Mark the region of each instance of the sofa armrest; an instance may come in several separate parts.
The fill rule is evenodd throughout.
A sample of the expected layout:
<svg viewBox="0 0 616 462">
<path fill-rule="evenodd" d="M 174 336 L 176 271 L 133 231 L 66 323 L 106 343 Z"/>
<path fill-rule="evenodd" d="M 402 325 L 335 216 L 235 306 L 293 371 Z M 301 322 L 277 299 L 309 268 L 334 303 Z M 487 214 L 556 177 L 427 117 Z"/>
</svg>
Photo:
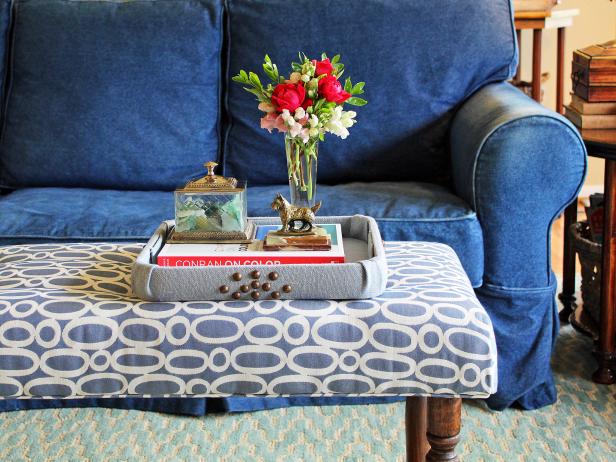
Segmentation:
<svg viewBox="0 0 616 462">
<path fill-rule="evenodd" d="M 543 107 L 509 84 L 499 83 L 487 86 L 471 97 L 460 109 L 454 118 L 451 134 L 451 146 L 454 183 L 457 194 L 466 200 L 477 213 L 484 233 L 485 268 L 484 283 L 495 288 L 541 288 L 553 284 L 550 262 L 550 231 L 552 222 L 577 195 L 582 185 L 586 172 L 586 150 L 579 133 L 567 119 Z"/>
</svg>

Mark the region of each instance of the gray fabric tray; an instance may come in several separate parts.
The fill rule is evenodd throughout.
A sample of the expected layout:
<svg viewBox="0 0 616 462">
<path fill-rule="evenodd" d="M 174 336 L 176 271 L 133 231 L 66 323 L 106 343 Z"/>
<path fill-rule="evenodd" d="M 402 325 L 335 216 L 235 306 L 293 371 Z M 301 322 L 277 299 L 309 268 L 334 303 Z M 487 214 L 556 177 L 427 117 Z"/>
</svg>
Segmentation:
<svg viewBox="0 0 616 462">
<path fill-rule="evenodd" d="M 370 217 L 357 215 L 349 217 L 319 217 L 316 224 L 341 223 L 346 263 L 339 264 L 285 265 L 268 266 L 264 265 L 224 267 L 161 267 L 156 264 L 156 256 L 164 244 L 173 225 L 173 221 L 163 222 L 140 253 L 132 269 L 132 289 L 135 296 L 148 301 L 168 301 L 231 300 L 231 294 L 239 289 L 240 284 L 250 284 L 252 271 L 257 270 L 261 272 L 260 282 L 272 282 L 272 288 L 270 292 L 261 291 L 261 299 L 269 299 L 272 290 L 279 291 L 282 299 L 331 299 L 338 300 L 375 298 L 383 293 L 387 283 L 387 267 L 384 247 L 376 221 Z M 252 218 L 257 225 L 279 223 L 278 218 Z M 276 281 L 268 281 L 267 276 L 273 270 L 280 276 Z M 242 281 L 237 282 L 232 279 L 232 274 L 237 272 L 243 275 Z M 286 283 L 292 287 L 291 293 L 284 293 L 281 289 Z M 225 294 L 221 293 L 219 287 L 226 284 L 231 289 Z M 243 294 L 242 300 L 250 300 L 250 293 Z"/>
</svg>

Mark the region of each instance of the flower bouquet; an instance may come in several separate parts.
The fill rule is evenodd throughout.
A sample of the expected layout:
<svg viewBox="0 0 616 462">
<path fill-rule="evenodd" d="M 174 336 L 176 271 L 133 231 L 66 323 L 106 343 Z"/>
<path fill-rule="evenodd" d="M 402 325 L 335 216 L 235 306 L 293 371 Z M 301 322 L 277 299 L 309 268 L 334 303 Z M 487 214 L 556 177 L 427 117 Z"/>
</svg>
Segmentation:
<svg viewBox="0 0 616 462">
<path fill-rule="evenodd" d="M 340 55 L 334 56 L 331 60 L 323 53 L 320 61 L 309 59 L 305 54 L 299 53 L 299 62 L 292 62 L 292 71 L 288 78 L 280 74 L 277 65 L 272 62 L 269 56 L 265 56 L 263 70 L 271 82 L 264 85 L 257 74 L 240 70 L 239 74 L 233 77 L 233 81 L 245 85 L 244 89 L 256 96 L 259 103 L 258 108 L 265 113 L 261 120 L 261 128 L 267 129 L 270 133 L 275 129 L 285 134 L 285 147 L 292 204 L 299 207 L 311 207 L 315 204 L 316 188 L 316 179 L 319 141 L 323 141 L 326 133 L 331 133 L 345 140 L 349 134 L 348 129 L 355 124 L 356 112 L 343 110 L 344 105 L 363 106 L 368 102 L 356 96 L 364 93 L 364 82 L 353 84 L 349 77 L 342 86 L 340 79 L 344 71 L 344 66 L 340 61 Z"/>
</svg>

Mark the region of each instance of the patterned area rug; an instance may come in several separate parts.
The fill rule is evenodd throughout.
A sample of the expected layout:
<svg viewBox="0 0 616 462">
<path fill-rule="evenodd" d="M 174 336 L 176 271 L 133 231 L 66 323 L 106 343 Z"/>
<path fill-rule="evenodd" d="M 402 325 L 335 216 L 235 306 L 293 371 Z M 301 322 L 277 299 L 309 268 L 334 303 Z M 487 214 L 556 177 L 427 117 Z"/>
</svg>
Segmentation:
<svg viewBox="0 0 616 462">
<path fill-rule="evenodd" d="M 294 408 L 242 414 L 190 418 L 131 411 L 99 409 L 73 409 L 17 412 L 0 414 L 0 461 L 135 460 L 182 460 L 283 461 L 294 460 L 317 461 L 402 461 L 404 453 L 404 404 L 312 408 Z M 605 461 L 616 460 L 616 386 L 599 386 L 588 380 L 596 364 L 590 354 L 591 341 L 565 326 L 561 332 L 553 362 L 559 393 L 559 401 L 556 405 L 534 412 L 517 411 L 491 412 L 482 403 L 465 401 L 463 413 L 463 433 L 459 451 L 464 461 Z"/>
</svg>

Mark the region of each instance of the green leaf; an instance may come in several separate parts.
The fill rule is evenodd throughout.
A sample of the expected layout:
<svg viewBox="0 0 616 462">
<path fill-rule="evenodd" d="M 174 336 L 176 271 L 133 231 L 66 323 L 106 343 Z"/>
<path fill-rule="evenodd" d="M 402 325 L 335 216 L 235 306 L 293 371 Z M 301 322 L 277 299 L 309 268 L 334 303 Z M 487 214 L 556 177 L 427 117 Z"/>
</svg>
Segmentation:
<svg viewBox="0 0 616 462">
<path fill-rule="evenodd" d="M 345 102 L 347 103 L 354 106 L 363 106 L 367 104 L 368 102 L 365 100 L 361 98 L 355 97 L 351 97 Z"/>
<path fill-rule="evenodd" d="M 245 90 L 250 93 L 255 95 L 259 101 L 267 102 L 267 99 L 259 89 L 254 88 L 244 87 L 244 91 Z"/>
<path fill-rule="evenodd" d="M 327 57 L 326 53 L 322 53 L 321 56 L 321 60 L 323 60 L 327 59 Z"/>
<path fill-rule="evenodd" d="M 365 82 L 359 82 L 351 89 L 350 93 L 354 95 L 361 94 L 365 93 L 364 92 L 363 89 L 365 85 Z"/>
<path fill-rule="evenodd" d="M 258 76 L 258 75 L 253 72 L 250 72 L 249 75 L 250 82 L 256 87 L 258 88 L 262 88 L 262 85 Z"/>
<path fill-rule="evenodd" d="M 241 83 L 246 83 L 242 77 L 239 75 L 235 75 L 237 76 L 233 76 L 232 79 L 233 81 Z"/>
<path fill-rule="evenodd" d="M 340 59 L 340 55 L 338 54 L 334 56 L 331 61 L 332 65 L 335 65 Z"/>
<path fill-rule="evenodd" d="M 250 80 L 248 78 L 248 77 L 247 73 L 243 70 L 240 70 L 240 71 L 239 75 L 246 81 Z"/>
<path fill-rule="evenodd" d="M 344 85 L 344 91 L 349 92 L 347 93 L 352 93 L 353 86 L 350 78 L 347 78 Z"/>
</svg>

